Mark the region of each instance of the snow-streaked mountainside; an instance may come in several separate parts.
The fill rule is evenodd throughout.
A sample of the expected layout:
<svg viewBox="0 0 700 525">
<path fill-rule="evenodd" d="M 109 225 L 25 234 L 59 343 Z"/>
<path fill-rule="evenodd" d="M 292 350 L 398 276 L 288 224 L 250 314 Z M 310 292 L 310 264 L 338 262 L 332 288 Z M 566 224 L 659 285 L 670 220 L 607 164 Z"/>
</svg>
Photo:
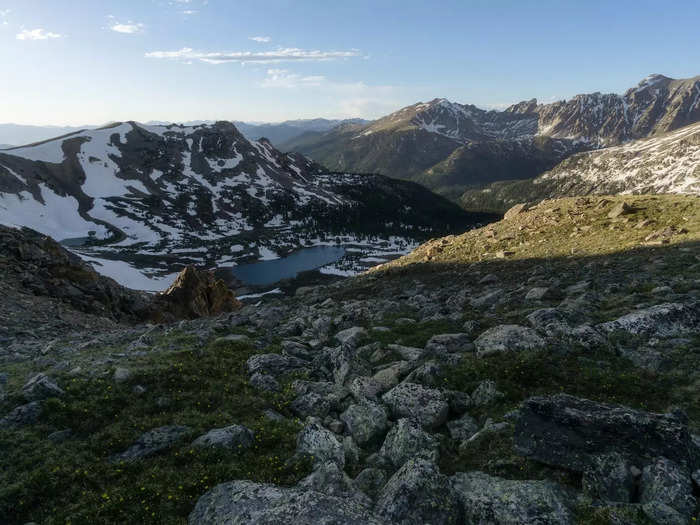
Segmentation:
<svg viewBox="0 0 700 525">
<path fill-rule="evenodd" d="M 150 126 L 127 122 L 67 135 L 40 143 L 0 152 L 0 224 L 27 226 L 60 240 L 89 238 L 92 245 L 87 256 L 126 260 L 166 270 L 169 262 L 220 265 L 258 258 L 272 258 L 301 246 L 336 243 L 336 239 L 371 244 L 393 239 L 391 246 L 395 251 L 417 239 L 441 230 L 462 228 L 475 220 L 450 203 L 413 184 L 391 180 L 381 176 L 330 173 L 298 153 L 282 154 L 266 141 L 249 141 L 229 122 L 195 126 Z"/>
<path fill-rule="evenodd" d="M 341 126 L 320 135 L 306 134 L 282 145 L 282 149 L 299 151 L 332 169 L 378 172 L 392 177 L 416 180 L 434 189 L 454 193 L 455 189 L 477 186 L 498 180 L 531 178 L 554 166 L 563 159 L 580 151 L 621 144 L 626 141 L 658 135 L 700 121 L 700 77 L 676 80 L 659 75 L 651 75 L 621 95 L 597 93 L 578 95 L 569 100 L 539 105 L 535 99 L 516 104 L 503 111 L 490 111 L 441 99 L 409 106 L 364 126 Z"/>
<path fill-rule="evenodd" d="M 665 134 L 628 142 L 621 145 L 578 154 L 567 159 L 551 170 L 534 179 L 507 183 L 497 183 L 483 189 L 466 192 L 461 199 L 467 209 L 481 209 L 504 210 L 518 202 L 594 194 L 612 194 L 679 193 L 700 195 L 700 122 Z"/>
</svg>

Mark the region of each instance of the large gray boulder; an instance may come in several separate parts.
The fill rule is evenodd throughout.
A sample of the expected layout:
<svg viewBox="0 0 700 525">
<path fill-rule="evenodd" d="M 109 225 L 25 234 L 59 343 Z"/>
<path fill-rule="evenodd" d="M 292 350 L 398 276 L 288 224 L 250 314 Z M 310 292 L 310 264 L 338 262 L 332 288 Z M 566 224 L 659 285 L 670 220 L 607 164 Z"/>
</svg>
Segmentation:
<svg viewBox="0 0 700 525">
<path fill-rule="evenodd" d="M 487 330 L 478 337 L 474 342 L 478 358 L 498 353 L 518 351 L 540 348 L 545 345 L 545 341 L 533 329 L 517 325 L 498 325 Z"/>
<path fill-rule="evenodd" d="M 404 465 L 409 459 L 422 458 L 437 462 L 439 455 L 439 441 L 433 436 L 425 431 L 416 420 L 408 418 L 401 418 L 389 432 L 380 450 L 380 455 L 388 460 L 397 469 Z"/>
<path fill-rule="evenodd" d="M 340 415 L 340 419 L 346 424 L 348 430 L 356 442 L 363 447 L 379 442 L 384 435 L 388 427 L 388 421 L 386 411 L 383 406 L 369 401 L 358 404 L 354 404 L 348 407 L 348 409 Z"/>
<path fill-rule="evenodd" d="M 693 335 L 700 332 L 700 301 L 689 304 L 675 303 L 668 303 L 657 305 L 630 313 L 615 320 L 597 325 L 598 330 L 607 333 L 621 331 L 636 335 L 661 338 L 678 337 L 685 335 Z"/>
<path fill-rule="evenodd" d="M 361 341 L 367 337 L 367 330 L 362 327 L 353 327 L 337 332 L 334 338 L 342 344 L 355 348 L 358 346 Z"/>
<path fill-rule="evenodd" d="M 171 447 L 183 438 L 190 430 L 188 426 L 174 425 L 158 427 L 143 434 L 127 449 L 123 452 L 110 457 L 111 462 L 129 462 L 146 458 Z"/>
<path fill-rule="evenodd" d="M 691 438 L 688 430 L 686 418 L 678 414 L 656 414 L 619 406 L 600 403 L 563 394 L 548 397 L 534 397 L 525 401 L 519 411 L 514 433 L 514 448 L 519 454 L 547 464 L 566 468 L 580 472 L 590 465 L 594 457 L 611 453 L 620 453 L 640 468 L 655 458 L 663 456 L 681 465 L 690 465 L 695 461 Z"/>
<path fill-rule="evenodd" d="M 247 366 L 250 376 L 256 373 L 269 374 L 273 376 L 277 376 L 301 370 L 308 367 L 309 363 L 303 360 L 293 357 L 270 353 L 272 354 L 259 354 L 251 356 L 247 361 Z"/>
<path fill-rule="evenodd" d="M 584 493 L 594 500 L 617 503 L 631 503 L 636 486 L 635 470 L 639 471 L 628 459 L 617 453 L 610 453 L 591 458 L 590 464 L 584 470 L 582 481 Z"/>
<path fill-rule="evenodd" d="M 656 523 L 678 525 L 690 523 L 692 517 L 696 507 L 696 499 L 693 495 L 691 478 L 688 470 L 665 458 L 659 458 L 645 467 L 642 474 L 640 500 L 646 515 Z"/>
<path fill-rule="evenodd" d="M 256 483 L 248 481 L 233 481 L 216 486 L 200 497 L 187 522 L 191 525 L 251 525 L 277 525 L 281 524 L 298 525 L 387 525 L 379 519 L 364 505 L 356 499 L 344 497 L 332 496 L 319 492 L 302 488 L 284 488 L 273 485 Z"/>
<path fill-rule="evenodd" d="M 37 422 L 41 413 L 41 404 L 37 401 L 32 401 L 32 402 L 19 406 L 14 409 L 8 414 L 0 419 L 0 428 L 19 426 L 33 424 Z"/>
<path fill-rule="evenodd" d="M 456 473 L 451 479 L 451 484 L 460 501 L 464 514 L 464 523 L 473 524 L 512 525 L 563 525 L 574 523 L 572 512 L 567 503 L 572 499 L 558 484 L 548 481 L 519 481 L 493 477 L 481 472 Z"/>
<path fill-rule="evenodd" d="M 253 431 L 244 426 L 235 424 L 230 426 L 221 428 L 213 429 L 193 441 L 192 445 L 196 447 L 209 448 L 220 448 L 238 451 L 242 451 L 253 445 L 254 439 L 254 435 Z"/>
<path fill-rule="evenodd" d="M 462 441 L 467 440 L 473 436 L 479 431 L 479 427 L 477 421 L 468 414 L 464 414 L 461 418 L 447 422 L 448 430 L 451 438 L 457 441 Z"/>
<path fill-rule="evenodd" d="M 304 455 L 312 456 L 315 468 L 327 462 L 332 462 L 338 465 L 342 469 L 345 464 L 345 457 L 343 445 L 332 432 L 324 428 L 319 422 L 313 421 L 306 425 L 300 432 L 297 437 L 297 453 Z"/>
<path fill-rule="evenodd" d="M 382 396 L 383 402 L 388 406 L 393 418 L 404 418 L 408 417 L 415 418 L 423 427 L 431 429 L 439 426 L 446 421 L 449 410 L 449 406 L 445 397 L 440 391 L 412 383 L 401 383 Z"/>
<path fill-rule="evenodd" d="M 426 351 L 438 354 L 448 352 L 446 353 L 473 351 L 473 346 L 469 334 L 463 333 L 453 333 L 449 334 L 440 334 L 432 336 L 425 346 Z"/>
<path fill-rule="evenodd" d="M 449 525 L 462 523 L 460 505 L 456 494 L 447 477 L 441 474 L 435 464 L 424 459 L 417 459 L 406 462 L 390 479 L 378 495 L 375 511 L 377 515 L 392 524 L 403 525 Z"/>
<path fill-rule="evenodd" d="M 65 392 L 59 386 L 46 375 L 42 373 L 39 373 L 31 378 L 22 388 L 22 392 L 25 398 L 29 401 L 35 401 L 53 397 L 61 397 Z"/>
</svg>

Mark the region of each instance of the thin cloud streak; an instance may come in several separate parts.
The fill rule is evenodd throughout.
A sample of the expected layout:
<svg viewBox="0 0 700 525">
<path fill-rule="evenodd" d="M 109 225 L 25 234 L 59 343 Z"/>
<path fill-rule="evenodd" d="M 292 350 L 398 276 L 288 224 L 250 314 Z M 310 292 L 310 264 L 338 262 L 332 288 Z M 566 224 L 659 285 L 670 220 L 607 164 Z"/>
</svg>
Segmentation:
<svg viewBox="0 0 700 525">
<path fill-rule="evenodd" d="M 357 50 L 345 51 L 332 51 L 304 50 L 296 48 L 288 48 L 265 52 L 253 52 L 249 51 L 235 52 L 213 52 L 207 53 L 197 52 L 190 48 L 183 48 L 177 51 L 154 51 L 145 53 L 145 58 L 167 59 L 189 61 L 196 60 L 210 64 L 237 63 L 265 63 L 307 61 L 326 61 L 344 58 L 357 57 L 361 54 Z"/>
<path fill-rule="evenodd" d="M 16 35 L 16 40 L 44 40 L 60 38 L 63 36 L 60 34 L 47 31 L 41 28 L 36 28 L 38 29 L 28 30 L 25 29 Z"/>
<path fill-rule="evenodd" d="M 249 40 L 255 41 L 261 43 L 267 43 L 271 41 L 271 37 L 267 36 L 251 36 L 253 37 L 249 37 Z"/>
</svg>

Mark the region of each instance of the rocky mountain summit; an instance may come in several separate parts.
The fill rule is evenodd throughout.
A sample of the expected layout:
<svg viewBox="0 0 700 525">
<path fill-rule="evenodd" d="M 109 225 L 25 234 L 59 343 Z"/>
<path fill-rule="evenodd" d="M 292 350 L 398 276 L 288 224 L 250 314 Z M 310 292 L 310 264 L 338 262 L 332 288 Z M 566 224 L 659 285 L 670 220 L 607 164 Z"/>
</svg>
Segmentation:
<svg viewBox="0 0 700 525">
<path fill-rule="evenodd" d="M 466 187 L 480 187 L 493 181 L 532 178 L 554 167 L 561 161 L 578 152 L 622 144 L 631 140 L 657 136 L 700 121 L 700 77 L 677 80 L 658 75 L 651 75 L 621 95 L 596 93 L 577 95 L 571 99 L 542 105 L 534 99 L 516 104 L 503 111 L 488 111 L 442 99 L 412 105 L 366 125 L 340 126 L 321 135 L 303 135 L 282 145 L 282 149 L 299 151 L 332 169 L 376 172 L 398 178 L 414 180 L 443 193 L 456 196 Z"/>
<path fill-rule="evenodd" d="M 355 278 L 297 290 L 293 297 L 272 296 L 225 315 L 170 324 L 77 330 L 54 339 L 49 349 L 28 336 L 23 353 L 1 354 L 0 451 L 0 519 L 8 523 L 123 522 L 253 523 L 500 524 L 692 523 L 699 516 L 700 469 L 700 201 L 692 196 L 606 196 L 545 201 L 536 207 L 516 206 L 502 221 L 461 235 L 431 240 L 407 256 Z"/>
</svg>

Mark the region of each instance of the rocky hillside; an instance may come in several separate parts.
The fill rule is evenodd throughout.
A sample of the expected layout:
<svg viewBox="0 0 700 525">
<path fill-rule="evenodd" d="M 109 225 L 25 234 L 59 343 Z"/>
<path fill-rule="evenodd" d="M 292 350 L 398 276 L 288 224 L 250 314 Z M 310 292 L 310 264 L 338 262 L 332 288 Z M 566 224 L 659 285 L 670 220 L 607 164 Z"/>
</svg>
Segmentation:
<svg viewBox="0 0 700 525">
<path fill-rule="evenodd" d="M 250 123 L 238 121 L 234 121 L 234 123 L 241 133 L 250 140 L 258 140 L 262 138 L 266 138 L 276 147 L 300 136 L 304 134 L 320 134 L 342 125 L 367 125 L 369 121 L 357 118 L 355 119 L 335 120 L 319 118 L 314 119 L 306 119 L 290 120 L 278 123 Z"/>
<path fill-rule="evenodd" d="M 700 200 L 690 196 L 634 196 L 564 199 L 513 209 L 503 221 L 459 236 L 433 240 L 406 257 L 360 277 L 297 291 L 293 297 L 274 297 L 223 316 L 169 325 L 74 331 L 51 341 L 27 336 L 21 356 L 0 354 L 0 521 L 11 523 L 214 523 L 539 524 L 693 523 L 699 517 L 700 459 Z"/>
<path fill-rule="evenodd" d="M 86 243 L 96 257 L 125 259 L 165 271 L 172 261 L 212 266 L 264 257 L 271 258 L 299 247 L 327 243 L 329 236 L 345 236 L 351 239 L 421 238 L 450 228 L 461 229 L 478 219 L 419 186 L 378 176 L 329 172 L 298 154 L 282 154 L 264 140 L 248 141 L 228 122 L 188 127 L 172 126 L 147 126 L 129 122 L 71 134 L 48 141 L 0 152 L 0 224 L 27 226 L 60 240 L 70 239 L 73 245 Z"/>
<path fill-rule="evenodd" d="M 338 127 L 326 133 L 303 136 L 281 145 L 282 149 L 299 151 L 332 169 L 376 172 L 398 178 L 415 180 L 454 197 L 460 188 L 480 186 L 493 181 L 531 178 L 554 166 L 573 153 L 618 144 L 630 140 L 662 134 L 700 121 L 700 77 L 676 80 L 659 75 L 651 75 L 622 95 L 597 93 L 578 95 L 570 100 L 539 105 L 535 99 L 514 105 L 503 111 L 489 111 L 440 99 L 407 107 L 367 125 Z"/>
<path fill-rule="evenodd" d="M 677 193 L 700 194 L 700 124 L 693 124 L 672 132 L 652 138 L 641 139 L 621 145 L 575 155 L 563 161 L 553 169 L 531 180 L 495 183 L 484 188 L 465 192 L 459 200 L 466 209 L 486 209 L 496 211 L 504 211 L 517 202 L 528 201 L 535 202 L 540 200 L 567 196 L 598 195 L 621 193 Z"/>
</svg>

